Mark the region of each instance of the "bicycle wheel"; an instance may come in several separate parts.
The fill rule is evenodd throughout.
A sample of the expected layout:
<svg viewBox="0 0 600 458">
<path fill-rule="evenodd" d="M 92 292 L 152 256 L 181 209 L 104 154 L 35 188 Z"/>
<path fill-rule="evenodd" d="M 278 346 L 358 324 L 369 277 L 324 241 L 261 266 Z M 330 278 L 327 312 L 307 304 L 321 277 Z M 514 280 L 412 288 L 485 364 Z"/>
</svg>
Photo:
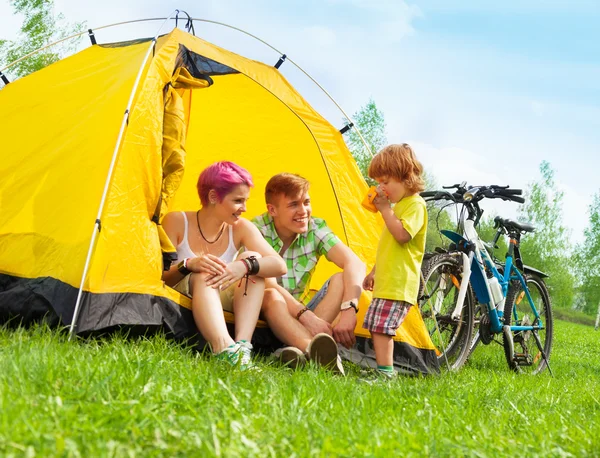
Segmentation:
<svg viewBox="0 0 600 458">
<path fill-rule="evenodd" d="M 449 254 L 440 254 L 428 259 L 422 266 L 423 277 L 421 283 L 418 303 L 426 326 L 432 340 L 439 352 L 438 359 L 440 366 L 453 370 L 459 369 L 465 362 L 469 354 L 473 328 L 473 305 L 474 301 L 470 284 L 462 309 L 456 318 L 452 317 L 458 299 L 459 287 L 462 277 L 462 263 L 460 257 Z"/>
<path fill-rule="evenodd" d="M 543 329 L 536 331 L 513 331 L 513 354 L 511 354 L 510 344 L 504 334 L 503 340 L 506 359 L 509 365 L 515 372 L 536 374 L 546 369 L 547 363 L 543 357 L 536 341 L 535 334 L 537 334 L 545 355 L 549 359 L 552 347 L 553 333 L 553 318 L 550 297 L 545 283 L 539 276 L 532 274 L 525 275 L 527 287 L 529 291 L 535 308 L 543 324 Z M 540 320 L 536 319 L 521 283 L 512 281 L 507 295 L 504 313 L 504 325 L 538 325 Z"/>
</svg>

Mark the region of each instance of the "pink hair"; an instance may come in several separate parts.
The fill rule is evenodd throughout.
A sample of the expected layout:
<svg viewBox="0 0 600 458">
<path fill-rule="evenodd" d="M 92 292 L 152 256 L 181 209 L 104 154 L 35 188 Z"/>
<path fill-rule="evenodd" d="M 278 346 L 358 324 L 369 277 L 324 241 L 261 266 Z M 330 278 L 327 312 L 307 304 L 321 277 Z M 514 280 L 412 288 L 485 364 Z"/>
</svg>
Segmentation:
<svg viewBox="0 0 600 458">
<path fill-rule="evenodd" d="M 236 187 L 241 184 L 245 184 L 250 187 L 254 187 L 250 173 L 245 169 L 232 162 L 226 161 L 221 161 L 213 164 L 204 169 L 201 173 L 198 180 L 197 187 L 199 197 L 203 206 L 209 204 L 209 193 L 211 189 L 214 189 L 220 201 Z"/>
</svg>

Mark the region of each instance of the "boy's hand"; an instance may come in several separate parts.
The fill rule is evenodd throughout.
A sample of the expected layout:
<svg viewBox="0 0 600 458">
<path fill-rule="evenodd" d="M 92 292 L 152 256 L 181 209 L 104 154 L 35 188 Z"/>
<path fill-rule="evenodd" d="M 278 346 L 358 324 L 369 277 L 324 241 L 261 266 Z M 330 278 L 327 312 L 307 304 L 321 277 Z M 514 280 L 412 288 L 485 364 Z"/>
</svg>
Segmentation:
<svg viewBox="0 0 600 458">
<path fill-rule="evenodd" d="M 387 208 L 390 208 L 389 200 L 385 193 L 378 187 L 377 188 L 377 195 L 373 201 L 373 205 L 376 207 L 379 212 L 381 212 Z"/>
<path fill-rule="evenodd" d="M 365 290 L 372 291 L 374 286 L 374 271 L 371 271 L 364 279 L 362 285 L 363 289 Z"/>
</svg>

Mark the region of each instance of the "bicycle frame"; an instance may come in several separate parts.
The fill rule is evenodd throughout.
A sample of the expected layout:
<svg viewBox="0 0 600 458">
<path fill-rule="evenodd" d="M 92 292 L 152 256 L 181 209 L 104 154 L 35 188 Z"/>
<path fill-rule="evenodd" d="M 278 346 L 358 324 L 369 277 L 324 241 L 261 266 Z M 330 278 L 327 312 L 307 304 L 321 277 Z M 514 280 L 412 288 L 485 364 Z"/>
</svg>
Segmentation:
<svg viewBox="0 0 600 458">
<path fill-rule="evenodd" d="M 464 223 L 464 236 L 449 230 L 439 231 L 445 236 L 455 243 L 463 258 L 463 276 L 461 280 L 457 302 L 452 317 L 460 316 L 469 282 L 471 283 L 478 302 L 486 306 L 486 312 L 490 321 L 490 330 L 494 333 L 501 333 L 504 327 L 503 320 L 504 306 L 510 281 L 518 280 L 522 286 L 532 311 L 535 316 L 535 321 L 539 325 L 511 325 L 509 329 L 513 331 L 524 331 L 539 330 L 545 328 L 535 306 L 524 277 L 514 264 L 514 253 L 518 240 L 511 236 L 503 274 L 499 272 L 476 230 L 474 218 L 468 217 Z M 490 272 L 498 281 L 502 289 L 503 298 L 498 305 L 494 303 L 486 270 Z M 519 321 L 515 311 L 513 310 L 515 323 Z"/>
</svg>

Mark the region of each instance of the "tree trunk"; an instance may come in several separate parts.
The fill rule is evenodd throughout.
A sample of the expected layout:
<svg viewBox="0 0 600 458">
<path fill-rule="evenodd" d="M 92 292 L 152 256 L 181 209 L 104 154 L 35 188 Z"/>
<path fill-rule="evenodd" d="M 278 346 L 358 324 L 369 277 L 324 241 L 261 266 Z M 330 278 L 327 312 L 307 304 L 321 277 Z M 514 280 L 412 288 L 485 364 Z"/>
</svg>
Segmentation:
<svg viewBox="0 0 600 458">
<path fill-rule="evenodd" d="M 600 322 L 600 302 L 598 306 L 598 311 L 595 324 L 595 330 L 597 330 L 599 326 Z"/>
</svg>

